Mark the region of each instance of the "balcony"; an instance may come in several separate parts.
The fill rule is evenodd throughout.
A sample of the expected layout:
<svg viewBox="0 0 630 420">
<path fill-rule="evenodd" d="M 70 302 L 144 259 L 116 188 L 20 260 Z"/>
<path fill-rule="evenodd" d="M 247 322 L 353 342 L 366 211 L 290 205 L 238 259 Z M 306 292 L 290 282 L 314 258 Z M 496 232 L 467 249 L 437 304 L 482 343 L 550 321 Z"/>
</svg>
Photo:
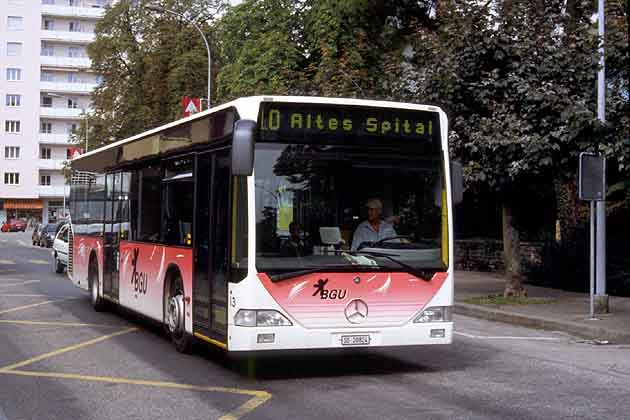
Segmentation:
<svg viewBox="0 0 630 420">
<path fill-rule="evenodd" d="M 64 196 L 64 188 L 67 197 L 69 194 L 69 187 L 61 185 L 56 185 L 44 186 L 40 185 L 38 188 L 39 197 L 60 197 L 60 198 Z"/>
<path fill-rule="evenodd" d="M 95 37 L 94 33 L 84 32 L 56 31 L 54 30 L 41 30 L 41 41 L 58 41 L 74 43 L 79 43 L 86 44 L 94 41 Z"/>
<path fill-rule="evenodd" d="M 50 170 L 57 171 L 62 169 L 64 165 L 65 160 L 47 159 L 39 159 L 38 168 L 42 170 Z"/>
<path fill-rule="evenodd" d="M 53 107 L 40 107 L 40 117 L 50 118 L 55 119 L 78 119 L 82 118 L 82 109 L 73 108 Z"/>
<path fill-rule="evenodd" d="M 69 141 L 69 134 L 54 134 L 40 133 L 39 136 L 39 144 L 62 145 L 66 145 L 70 144 Z"/>
<path fill-rule="evenodd" d="M 102 18 L 105 12 L 105 8 L 89 7 L 77 7 L 57 5 L 42 5 L 42 16 L 67 17 L 89 19 L 98 19 Z"/>
<path fill-rule="evenodd" d="M 84 57 L 73 57 L 51 56 L 40 56 L 41 64 L 43 66 L 58 68 L 76 68 L 89 69 L 91 66 L 91 59 Z"/>
<path fill-rule="evenodd" d="M 61 82 L 40 82 L 40 90 L 47 92 L 73 93 L 78 94 L 90 94 L 98 85 L 95 83 L 67 83 Z"/>
</svg>

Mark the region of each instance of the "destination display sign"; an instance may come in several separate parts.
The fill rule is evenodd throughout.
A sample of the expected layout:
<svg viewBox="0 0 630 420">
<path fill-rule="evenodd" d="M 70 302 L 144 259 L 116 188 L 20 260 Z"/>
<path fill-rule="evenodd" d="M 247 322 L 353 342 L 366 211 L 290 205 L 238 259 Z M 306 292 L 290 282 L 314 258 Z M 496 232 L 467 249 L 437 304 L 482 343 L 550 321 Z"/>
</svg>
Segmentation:
<svg viewBox="0 0 630 420">
<path fill-rule="evenodd" d="M 345 144 L 360 145 L 385 145 L 392 144 L 435 149 L 440 150 L 440 127 L 439 114 L 435 112 L 385 108 L 349 106 L 328 104 L 306 104 L 266 102 L 261 104 L 258 124 L 259 130 L 258 141 L 264 142 Z"/>
</svg>

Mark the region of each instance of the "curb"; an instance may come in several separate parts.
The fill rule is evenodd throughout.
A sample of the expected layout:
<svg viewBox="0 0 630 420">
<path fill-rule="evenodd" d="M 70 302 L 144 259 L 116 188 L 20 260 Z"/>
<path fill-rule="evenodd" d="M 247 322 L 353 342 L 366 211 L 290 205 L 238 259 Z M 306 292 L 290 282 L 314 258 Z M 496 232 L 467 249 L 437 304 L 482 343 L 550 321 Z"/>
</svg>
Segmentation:
<svg viewBox="0 0 630 420">
<path fill-rule="evenodd" d="M 519 314 L 498 309 L 488 308 L 470 304 L 455 302 L 454 312 L 457 314 L 491 321 L 507 323 L 532 328 L 565 332 L 570 334 L 589 339 L 607 341 L 617 344 L 623 343 L 626 344 L 630 343 L 630 332 L 609 329 L 592 325 L 587 325 L 580 323 L 568 321 L 562 321 L 535 316 Z"/>
</svg>

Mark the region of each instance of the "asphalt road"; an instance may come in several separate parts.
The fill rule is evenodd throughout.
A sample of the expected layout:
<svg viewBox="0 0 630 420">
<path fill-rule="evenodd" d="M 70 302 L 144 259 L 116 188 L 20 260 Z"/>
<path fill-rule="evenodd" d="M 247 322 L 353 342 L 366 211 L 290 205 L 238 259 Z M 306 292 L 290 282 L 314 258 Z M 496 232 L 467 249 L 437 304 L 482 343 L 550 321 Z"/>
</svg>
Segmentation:
<svg viewBox="0 0 630 420">
<path fill-rule="evenodd" d="M 533 330 L 456 316 L 456 337 L 452 346 L 367 351 L 306 353 L 233 361 L 209 347 L 199 346 L 193 355 L 179 355 L 158 328 L 130 314 L 92 312 L 87 294 L 73 287 L 65 276 L 53 273 L 50 250 L 31 247 L 29 234 L 0 233 L 0 420 L 37 419 L 257 419 L 546 419 L 630 419 L 630 346 L 596 345 L 559 333 Z"/>
</svg>

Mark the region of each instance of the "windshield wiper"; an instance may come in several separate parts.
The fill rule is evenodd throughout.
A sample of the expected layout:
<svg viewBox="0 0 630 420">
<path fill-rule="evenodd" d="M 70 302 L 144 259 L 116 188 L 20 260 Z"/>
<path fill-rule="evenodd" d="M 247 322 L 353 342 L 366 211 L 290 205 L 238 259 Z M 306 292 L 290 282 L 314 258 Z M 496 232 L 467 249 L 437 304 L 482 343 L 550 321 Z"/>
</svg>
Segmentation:
<svg viewBox="0 0 630 420">
<path fill-rule="evenodd" d="M 293 278 L 314 273 L 340 269 L 356 268 L 358 265 L 339 264 L 334 265 L 327 265 L 315 268 L 309 269 L 291 271 L 272 275 L 269 276 L 272 282 L 278 282 L 284 280 Z"/>
<path fill-rule="evenodd" d="M 435 273 L 430 271 L 416 268 L 399 260 L 393 257 L 400 255 L 396 254 L 390 254 L 368 251 L 351 251 L 346 253 L 350 255 L 364 255 L 374 257 L 380 257 L 385 258 L 399 265 L 407 270 L 411 274 L 425 281 L 430 282 L 432 278 Z"/>
</svg>

